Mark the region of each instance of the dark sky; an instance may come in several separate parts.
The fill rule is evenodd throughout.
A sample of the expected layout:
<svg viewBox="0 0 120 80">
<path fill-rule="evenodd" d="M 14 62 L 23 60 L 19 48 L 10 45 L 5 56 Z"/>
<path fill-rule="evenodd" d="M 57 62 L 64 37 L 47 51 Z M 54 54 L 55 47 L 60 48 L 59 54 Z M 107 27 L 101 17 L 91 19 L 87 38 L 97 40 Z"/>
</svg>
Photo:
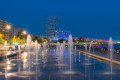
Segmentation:
<svg viewBox="0 0 120 80">
<path fill-rule="evenodd" d="M 48 17 L 53 16 L 57 16 L 61 17 L 60 28 L 64 29 L 69 30 L 72 32 L 73 36 L 83 37 L 96 38 L 103 39 L 107 39 L 111 36 L 115 40 L 120 40 L 120 0 L 0 0 L 0 19 L 5 20 L 17 26 L 24 28 L 30 33 L 40 35 L 43 33 L 44 33 L 46 25 L 45 24 Z"/>
</svg>

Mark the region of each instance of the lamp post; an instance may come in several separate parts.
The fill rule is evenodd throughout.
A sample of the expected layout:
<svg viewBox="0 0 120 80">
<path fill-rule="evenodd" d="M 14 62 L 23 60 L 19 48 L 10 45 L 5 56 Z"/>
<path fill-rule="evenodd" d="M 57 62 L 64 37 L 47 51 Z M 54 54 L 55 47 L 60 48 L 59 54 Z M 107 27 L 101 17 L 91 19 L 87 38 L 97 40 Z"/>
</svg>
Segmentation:
<svg viewBox="0 0 120 80">
<path fill-rule="evenodd" d="M 6 28 L 8 31 L 8 43 L 9 41 L 9 32 L 11 28 L 11 26 L 9 25 L 7 25 Z"/>
<path fill-rule="evenodd" d="M 23 34 L 26 35 L 28 33 L 25 31 L 23 31 Z"/>
<path fill-rule="evenodd" d="M 21 32 L 23 33 L 23 38 L 25 38 L 25 35 L 28 33 L 25 31 Z"/>
</svg>

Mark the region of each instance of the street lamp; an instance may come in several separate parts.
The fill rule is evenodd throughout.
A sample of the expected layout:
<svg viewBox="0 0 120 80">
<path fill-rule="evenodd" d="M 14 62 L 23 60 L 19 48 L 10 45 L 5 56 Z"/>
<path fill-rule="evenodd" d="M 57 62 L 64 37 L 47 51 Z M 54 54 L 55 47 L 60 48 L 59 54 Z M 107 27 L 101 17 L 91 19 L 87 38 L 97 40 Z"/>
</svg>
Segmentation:
<svg viewBox="0 0 120 80">
<path fill-rule="evenodd" d="M 23 31 L 23 34 L 26 35 L 28 33 L 25 31 Z"/>
<path fill-rule="evenodd" d="M 21 32 L 23 33 L 23 37 L 24 39 L 27 33 L 26 31 Z"/>
<path fill-rule="evenodd" d="M 9 31 L 11 28 L 11 26 L 9 25 L 7 25 L 6 28 L 8 31 L 8 43 L 9 41 Z"/>
<path fill-rule="evenodd" d="M 9 25 L 7 25 L 6 28 L 8 30 L 10 30 L 11 26 Z"/>
</svg>

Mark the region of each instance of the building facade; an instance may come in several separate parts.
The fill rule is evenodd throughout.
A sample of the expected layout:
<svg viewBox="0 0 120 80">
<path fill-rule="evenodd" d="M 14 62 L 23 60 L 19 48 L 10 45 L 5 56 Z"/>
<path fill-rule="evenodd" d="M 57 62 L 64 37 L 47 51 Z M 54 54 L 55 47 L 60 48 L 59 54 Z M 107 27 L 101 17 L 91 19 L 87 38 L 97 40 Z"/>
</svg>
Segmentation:
<svg viewBox="0 0 120 80">
<path fill-rule="evenodd" d="M 13 36 L 18 34 L 18 32 L 25 30 L 19 27 L 15 26 L 14 26 L 10 23 L 6 21 L 2 20 L 0 20 L 0 32 L 2 32 L 5 36 L 6 34 L 6 39 L 9 39 L 13 37 Z M 7 26 L 10 26 L 10 29 L 7 29 Z"/>
<path fill-rule="evenodd" d="M 11 38 L 13 34 L 12 33 L 12 24 L 7 22 L 7 21 L 0 20 L 0 32 L 2 32 L 5 36 L 6 34 L 6 39 Z M 11 28 L 9 29 L 7 29 L 7 26 L 11 26 Z"/>
</svg>

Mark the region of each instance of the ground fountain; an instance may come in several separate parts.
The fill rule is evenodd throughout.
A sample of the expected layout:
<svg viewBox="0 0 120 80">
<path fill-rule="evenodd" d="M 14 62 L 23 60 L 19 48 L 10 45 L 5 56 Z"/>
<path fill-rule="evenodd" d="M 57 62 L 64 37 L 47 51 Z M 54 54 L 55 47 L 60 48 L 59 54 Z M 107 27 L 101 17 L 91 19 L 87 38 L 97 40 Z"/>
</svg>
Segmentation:
<svg viewBox="0 0 120 80">
<path fill-rule="evenodd" d="M 39 50 L 40 48 L 39 46 L 38 48 L 38 43 L 36 39 L 35 42 L 35 51 L 33 52 L 35 52 L 34 56 L 35 54 L 35 59 L 33 59 L 33 63 L 30 65 L 35 66 L 43 65 L 43 64 L 38 62 L 41 60 L 39 56 L 40 54 Z"/>
<path fill-rule="evenodd" d="M 77 46 L 75 46 L 74 50 L 75 48 L 75 55 L 78 55 L 76 54 Z"/>
<path fill-rule="evenodd" d="M 65 48 L 65 41 L 63 41 L 62 45 L 62 49 L 64 52 Z"/>
<path fill-rule="evenodd" d="M 108 44 L 110 56 L 110 71 L 109 72 L 105 72 L 102 74 L 107 75 L 111 75 L 109 76 L 116 75 L 120 75 L 120 73 L 116 72 L 113 72 L 113 42 L 111 36 L 109 39 L 109 44 Z"/>
<path fill-rule="evenodd" d="M 69 68 L 70 66 L 70 70 L 68 71 L 62 72 L 63 75 L 71 75 L 69 76 L 78 75 L 83 75 L 79 72 L 72 71 L 72 57 L 73 53 L 72 55 L 73 51 L 73 40 L 72 35 L 69 35 L 68 43 L 69 53 L 70 63 Z"/>
<path fill-rule="evenodd" d="M 5 51 L 7 52 L 7 41 L 5 41 L 4 44 Z"/>
<path fill-rule="evenodd" d="M 12 61 L 14 63 L 18 62 L 17 66 L 12 67 L 9 65 L 10 66 L 6 66 L 5 70 L 6 71 L 1 72 L 4 74 L 4 72 L 5 72 L 5 76 L 6 80 L 12 79 L 17 77 L 17 79 L 25 78 L 30 80 L 38 80 L 42 79 L 47 80 L 52 80 L 53 78 L 56 80 L 63 80 L 61 79 L 68 80 L 73 80 L 71 79 L 80 80 L 78 79 L 85 80 L 95 80 L 97 76 L 98 78 L 96 79 L 101 80 L 107 79 L 110 80 L 116 80 L 120 78 L 118 73 L 120 69 L 119 66 L 114 64 L 114 67 L 111 66 L 113 66 L 113 62 L 112 64 L 114 58 L 113 55 L 111 55 L 113 51 L 112 47 L 113 47 L 112 39 L 109 40 L 110 44 L 109 42 L 110 64 L 110 65 L 108 63 L 101 61 L 100 62 L 97 58 L 93 57 L 88 60 L 84 60 L 84 59 L 88 59 L 88 57 L 84 57 L 89 55 L 83 55 L 86 53 L 78 52 L 77 51 L 75 56 L 74 53 L 75 55 L 74 49 L 76 49 L 76 47 L 71 47 L 74 46 L 69 43 L 72 43 L 72 39 L 70 37 L 68 44 L 69 42 L 68 49 L 67 47 L 65 51 L 65 42 L 61 43 L 57 42 L 56 47 L 52 43 L 49 51 L 46 43 L 44 43 L 41 47 L 39 43 L 39 46 L 37 41 L 34 42 L 34 46 L 32 47 L 32 51 L 30 48 L 30 54 L 28 48 L 24 53 L 20 54 L 20 57 L 23 61 L 24 62 Z M 93 55 L 95 55 L 94 52 L 91 48 L 92 42 L 90 46 L 87 50 L 87 44 L 84 44 L 85 50 L 85 52 L 89 52 Z M 44 65 L 36 66 L 31 65 L 34 64 L 44 63 L 40 61 L 42 60 L 41 59 L 45 59 L 46 58 L 43 57 L 47 55 L 48 55 L 46 59 L 49 62 L 47 64 L 46 61 Z M 100 65 L 91 66 L 87 64 L 85 63 L 90 63 L 90 64 L 94 61 L 96 61 L 92 64 L 95 64 L 96 63 Z M 31 67 L 29 72 L 28 68 L 29 70 L 29 63 L 30 59 L 32 61 L 34 58 L 34 62 L 32 64 L 30 61 Z M 109 69 L 108 73 L 107 71 L 101 74 L 99 73 L 100 69 L 101 71 L 105 71 L 106 69 L 107 68 Z M 43 51 L 43 56 L 41 56 L 41 51 Z M 47 75 L 49 75 L 50 79 L 48 79 Z M 8 64 L 12 64 L 9 62 L 5 63 Z M 33 56 L 35 57 L 31 58 L 33 54 L 35 55 Z M 97 50 L 98 49 L 95 49 L 95 53 Z M 87 65 L 80 65 L 82 64 L 86 64 Z M 85 73 L 83 74 L 83 76 L 81 72 Z M 29 55 L 31 56 L 29 59 Z M 57 61 L 60 60 L 61 58 L 61 61 Z M 111 76 L 116 75 L 113 77 Z M 58 77 L 61 76 L 62 78 Z M 41 74 L 44 73 L 44 75 Z M 72 62 L 73 59 L 73 64 Z M 18 72 L 13 72 L 16 71 Z M 41 77 L 38 76 L 40 75 Z M 112 77 L 111 79 L 109 78 Z M 79 49 L 78 47 L 77 49 Z M 57 52 L 56 50 L 57 48 Z M 16 56 L 15 58 L 17 58 Z M 39 62 L 38 60 L 39 58 Z M 3 80 L 5 80 L 4 78 Z M 26 58 L 23 58 L 24 57 Z M 44 61 L 46 60 L 43 60 Z M 110 70 L 109 68 L 110 67 Z M 105 76 L 106 75 L 108 76 Z"/>
<path fill-rule="evenodd" d="M 28 56 L 27 59 L 27 63 L 28 63 L 25 71 L 18 72 L 14 75 L 19 76 L 26 76 L 27 77 L 40 75 L 40 74 L 36 72 L 31 70 L 31 52 L 30 54 L 31 50 L 31 40 L 32 40 L 30 35 L 28 35 L 27 38 L 26 48 Z"/>
<path fill-rule="evenodd" d="M 64 42 L 60 44 L 60 42 L 57 42 L 56 49 L 56 56 L 57 54 L 56 58 L 57 57 L 56 61 L 59 61 L 58 64 L 54 64 L 57 66 L 62 66 L 60 67 L 64 66 L 68 66 L 68 64 L 65 64 L 63 61 L 63 60 L 65 57 L 64 53 L 65 45 L 65 41 L 62 41 Z M 62 64 L 61 62 L 62 60 Z"/>
<path fill-rule="evenodd" d="M 48 56 L 47 52 L 48 50 L 48 46 L 47 48 L 48 44 L 47 42 L 43 42 L 42 45 L 42 57 L 41 55 L 42 59 L 42 60 L 46 60 L 47 55 Z"/>
<path fill-rule="evenodd" d="M 60 42 L 57 42 L 56 49 L 56 55 L 59 56 L 60 56 L 59 52 L 60 54 Z"/>
<path fill-rule="evenodd" d="M 63 44 L 63 42 L 60 46 L 60 54 L 63 56 L 64 51 L 63 46 L 64 48 Z"/>
<path fill-rule="evenodd" d="M 91 63 L 90 61 L 90 57 L 85 54 L 85 60 L 86 62 L 81 65 L 93 66 L 95 65 L 95 63 Z M 93 43 L 91 40 L 89 47 L 89 53 L 91 53 L 91 47 Z M 87 44 L 84 45 L 85 49 L 86 54 L 87 52 Z"/>
<path fill-rule="evenodd" d="M 4 42 L 5 53 L 7 53 L 7 41 Z M 6 57 L 7 59 L 7 54 Z"/>
<path fill-rule="evenodd" d="M 91 49 L 93 42 L 94 41 L 91 41 L 89 47 L 89 53 L 91 53 Z"/>
<path fill-rule="evenodd" d="M 18 46 L 18 50 L 17 59 L 12 59 L 12 61 L 16 61 L 16 60 L 21 62 L 22 60 L 20 57 L 21 50 L 21 46 L 19 44 Z"/>
<path fill-rule="evenodd" d="M 85 51 L 87 54 L 88 51 L 86 42 L 84 45 Z M 85 61 L 86 61 L 90 60 L 87 55 L 85 54 Z"/>
<path fill-rule="evenodd" d="M 54 55 L 58 58 L 64 57 L 63 56 L 64 50 L 63 47 L 64 49 L 64 44 L 62 42 L 60 45 L 60 42 L 57 42 L 56 49 L 56 55 Z"/>
</svg>

